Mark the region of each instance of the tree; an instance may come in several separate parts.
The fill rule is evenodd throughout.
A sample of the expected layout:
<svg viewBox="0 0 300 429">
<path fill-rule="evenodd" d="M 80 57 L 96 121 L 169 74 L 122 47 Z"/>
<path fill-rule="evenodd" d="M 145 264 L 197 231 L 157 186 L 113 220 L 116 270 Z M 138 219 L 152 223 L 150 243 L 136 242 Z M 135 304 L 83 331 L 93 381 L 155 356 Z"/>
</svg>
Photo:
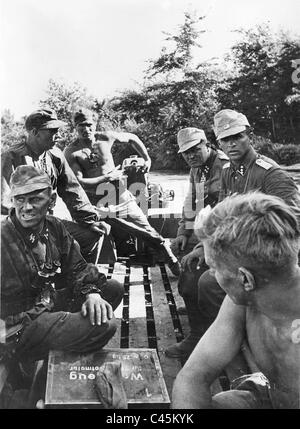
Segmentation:
<svg viewBox="0 0 300 429">
<path fill-rule="evenodd" d="M 300 43 L 284 33 L 273 34 L 268 26 L 259 25 L 249 30 L 238 30 L 242 38 L 232 48 L 227 60 L 233 64 L 235 69 L 233 75 L 228 81 L 228 87 L 219 91 L 219 97 L 223 108 L 231 108 L 239 110 L 246 114 L 258 134 L 282 143 L 295 142 L 299 133 L 299 104 L 291 103 L 295 99 L 291 96 L 297 91 L 291 78 L 292 70 L 291 63 L 293 59 L 300 58 Z"/>
<path fill-rule="evenodd" d="M 178 34 L 171 35 L 170 33 L 162 32 L 167 36 L 165 40 L 176 46 L 168 52 L 168 48 L 164 46 L 161 51 L 160 55 L 158 59 L 149 61 L 150 66 L 146 73 L 146 77 L 151 79 L 158 74 L 162 74 L 167 75 L 171 72 L 175 71 L 179 71 L 184 74 L 192 70 L 192 61 L 193 57 L 192 52 L 192 47 L 201 47 L 198 41 L 200 34 L 205 33 L 205 30 L 197 30 L 196 25 L 203 20 L 205 16 L 196 17 L 196 15 L 189 12 L 184 12 L 185 17 L 184 22 L 179 28 Z"/>
<path fill-rule="evenodd" d="M 59 145 L 62 150 L 74 137 L 74 131 L 73 116 L 76 109 L 83 107 L 90 109 L 94 109 L 96 101 L 94 97 L 88 94 L 87 89 L 77 82 L 71 84 L 67 84 L 62 81 L 57 81 L 50 79 L 48 83 L 48 87 L 46 91 L 47 97 L 39 102 L 40 107 L 49 107 L 54 110 L 55 110 L 59 118 L 67 123 L 69 127 L 62 128 L 60 132 L 62 139 Z"/>
<path fill-rule="evenodd" d="M 196 25 L 204 19 L 204 17 L 196 17 L 186 12 L 184 23 L 179 28 L 179 32 L 174 35 L 167 34 L 167 42 L 172 44 L 172 48 L 168 50 L 164 46 L 158 59 L 150 61 L 150 68 L 146 71 L 144 84 L 138 91 L 125 91 L 110 101 L 110 109 L 117 112 L 123 123 L 129 119 L 136 122 L 136 130 L 147 146 L 155 168 L 186 169 L 186 164 L 178 153 L 176 135 L 180 128 L 193 126 L 205 129 L 209 136 L 214 137 L 211 128 L 213 115 L 218 108 L 217 93 L 217 88 L 221 83 L 224 73 L 208 62 L 204 62 L 197 65 L 193 64 L 192 47 L 201 47 L 198 39 L 205 30 L 196 30 Z"/>
<path fill-rule="evenodd" d="M 26 139 L 25 131 L 24 127 L 25 117 L 20 121 L 15 121 L 14 116 L 9 109 L 4 109 L 1 116 L 1 150 L 4 150 L 9 147 L 21 141 Z"/>
</svg>

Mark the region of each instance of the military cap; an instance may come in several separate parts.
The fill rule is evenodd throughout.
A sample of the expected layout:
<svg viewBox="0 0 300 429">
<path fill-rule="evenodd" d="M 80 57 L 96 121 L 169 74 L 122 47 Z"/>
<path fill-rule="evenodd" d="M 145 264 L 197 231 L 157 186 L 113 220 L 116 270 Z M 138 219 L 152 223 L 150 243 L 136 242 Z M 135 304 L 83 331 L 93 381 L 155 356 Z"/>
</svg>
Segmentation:
<svg viewBox="0 0 300 429">
<path fill-rule="evenodd" d="M 29 115 L 26 119 L 25 123 L 25 127 L 28 131 L 35 128 L 39 130 L 40 129 L 57 129 L 63 126 L 67 125 L 67 123 L 57 119 L 57 115 L 55 111 L 50 109 L 41 109 L 35 111 Z"/>
<path fill-rule="evenodd" d="M 218 112 L 214 117 L 214 130 L 217 140 L 233 135 L 237 134 L 245 130 L 247 126 L 251 127 L 245 115 L 236 111 L 229 109 L 225 109 Z"/>
<path fill-rule="evenodd" d="M 95 120 L 93 112 L 87 109 L 83 108 L 82 108 L 74 113 L 74 122 L 75 126 L 79 124 L 92 124 L 96 121 Z"/>
<path fill-rule="evenodd" d="M 207 139 L 205 134 L 203 130 L 201 129 L 196 128 L 192 127 L 188 127 L 180 130 L 177 135 L 177 140 L 179 148 L 178 154 L 186 151 L 192 147 L 196 145 L 202 141 L 207 143 Z"/>
<path fill-rule="evenodd" d="M 22 165 L 18 166 L 12 174 L 10 180 L 11 197 L 26 194 L 37 190 L 41 190 L 47 188 L 52 187 L 50 177 L 44 171 L 32 166 L 28 165 Z"/>
</svg>

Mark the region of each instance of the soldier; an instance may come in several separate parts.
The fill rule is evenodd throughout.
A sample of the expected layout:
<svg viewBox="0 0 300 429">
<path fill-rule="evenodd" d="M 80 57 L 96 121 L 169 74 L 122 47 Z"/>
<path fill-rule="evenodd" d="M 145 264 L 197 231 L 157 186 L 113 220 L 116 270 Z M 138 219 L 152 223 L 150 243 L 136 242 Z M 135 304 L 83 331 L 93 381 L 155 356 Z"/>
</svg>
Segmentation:
<svg viewBox="0 0 300 429">
<path fill-rule="evenodd" d="M 2 173 L 1 184 L 1 215 L 7 215 L 11 206 L 9 182 L 12 174 L 18 165 L 31 165 L 42 169 L 49 175 L 53 189 L 57 189 L 58 194 L 62 199 L 66 205 L 74 221 L 63 220 L 64 224 L 80 245 L 81 251 L 86 260 L 90 262 L 94 262 L 99 238 L 99 232 L 109 232 L 109 226 L 100 221 L 100 216 L 95 207 L 92 206 L 85 193 L 67 162 L 63 154 L 59 148 L 55 146 L 58 138 L 58 132 L 59 128 L 67 124 L 57 119 L 56 113 L 49 109 L 40 109 L 32 113 L 26 118 L 25 125 L 28 136 L 26 141 L 23 141 L 9 148 L 1 154 L 1 169 Z"/>
<path fill-rule="evenodd" d="M 133 144 L 135 148 L 145 160 L 148 170 L 151 162 L 145 146 L 138 137 L 130 133 L 118 133 L 111 131 L 96 132 L 96 124 L 92 112 L 86 109 L 81 109 L 74 114 L 74 122 L 79 137 L 65 149 L 65 155 L 78 180 L 86 191 L 92 203 L 96 205 L 107 223 L 111 224 L 113 236 L 118 237 L 122 231 L 141 238 L 158 253 L 158 258 L 168 263 L 169 268 L 174 275 L 179 275 L 180 269 L 177 259 L 164 239 L 150 224 L 132 194 L 127 188 L 124 180 L 122 170 L 115 166 L 111 151 L 113 144 L 117 141 Z"/>
<path fill-rule="evenodd" d="M 299 334 L 300 300 L 300 270 L 298 264 L 299 241 L 300 235 L 296 212 L 280 198 L 258 192 L 252 192 L 244 195 L 236 195 L 227 198 L 210 211 L 207 207 L 197 228 L 199 236 L 204 244 L 205 259 L 227 296 L 224 300 L 217 318 L 201 339 L 183 368 L 178 374 L 173 387 L 172 408 L 187 409 L 295 409 L 299 409 L 300 389 L 299 379 L 300 373 L 299 359 L 300 353 Z M 213 382 L 239 352 L 244 341 L 248 342 L 249 349 L 260 372 L 243 375 L 232 382 L 231 389 L 212 396 L 210 387 Z"/>
<path fill-rule="evenodd" d="M 11 176 L 10 183 L 12 206 L 9 217 L 1 222 L 1 317 L 5 322 L 7 331 L 14 333 L 7 338 L 7 346 L 13 350 L 17 359 L 25 364 L 44 358 L 50 349 L 54 349 L 86 353 L 94 351 L 104 346 L 115 333 L 116 327 L 113 311 L 121 302 L 123 295 L 123 286 L 115 280 L 106 280 L 105 275 L 100 273 L 95 265 L 86 262 L 80 254 L 79 245 L 68 232 L 60 220 L 45 213 L 55 204 L 55 195 L 52 190 L 50 177 L 44 172 L 32 166 L 23 165 L 17 167 Z"/>
<path fill-rule="evenodd" d="M 217 203 L 220 189 L 220 178 L 223 165 L 228 162 L 228 158 L 222 151 L 217 150 L 210 146 L 203 130 L 196 128 L 190 127 L 182 129 L 178 132 L 177 139 L 179 150 L 185 160 L 190 167 L 189 189 L 184 202 L 182 219 L 180 221 L 176 239 L 173 242 L 171 247 L 175 254 L 179 254 L 183 256 L 181 261 L 182 269 L 178 283 L 178 289 L 180 294 L 184 300 L 189 321 L 190 329 L 189 335 L 182 341 L 167 348 L 165 352 L 168 357 L 177 358 L 185 358 L 189 356 L 199 339 L 203 333 L 198 314 L 197 299 L 198 294 L 197 285 L 200 275 L 208 268 L 203 259 L 203 249 L 202 245 L 194 245 L 199 242 L 193 234 L 194 224 L 195 218 L 201 209 L 207 205 L 213 206 Z"/>
<path fill-rule="evenodd" d="M 229 109 L 225 109 L 217 113 L 214 118 L 214 131 L 221 148 L 231 160 L 223 166 L 221 178 L 221 187 L 219 200 L 222 201 L 225 197 L 234 193 L 243 194 L 254 190 L 258 190 L 264 193 L 279 197 L 292 207 L 300 207 L 300 198 L 297 185 L 288 173 L 281 169 L 279 165 L 269 158 L 258 154 L 252 146 L 252 140 L 253 134 L 246 116 L 241 113 Z M 198 285 L 199 322 L 204 333 L 215 319 L 225 296 L 225 293 L 209 270 L 201 275 Z"/>
</svg>

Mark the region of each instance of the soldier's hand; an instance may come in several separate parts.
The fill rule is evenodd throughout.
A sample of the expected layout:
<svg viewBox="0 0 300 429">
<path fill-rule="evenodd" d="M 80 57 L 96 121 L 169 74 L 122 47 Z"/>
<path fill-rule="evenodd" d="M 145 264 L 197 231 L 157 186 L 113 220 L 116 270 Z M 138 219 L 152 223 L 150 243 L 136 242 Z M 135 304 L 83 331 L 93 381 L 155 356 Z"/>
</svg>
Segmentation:
<svg viewBox="0 0 300 429">
<path fill-rule="evenodd" d="M 184 251 L 186 247 L 188 241 L 188 237 L 187 237 L 184 235 L 179 235 L 172 243 L 171 248 L 178 252 L 180 251 Z"/>
<path fill-rule="evenodd" d="M 100 222 L 95 222 L 91 227 L 92 230 L 97 232 L 100 234 L 109 235 L 111 230 L 111 226 L 107 223 L 103 221 L 98 221 Z"/>
<path fill-rule="evenodd" d="M 204 261 L 204 251 L 202 247 L 195 249 L 191 252 L 183 257 L 181 261 L 181 265 L 183 270 L 188 270 L 191 272 L 200 269 L 201 266 Z"/>
<path fill-rule="evenodd" d="M 121 179 L 123 175 L 123 170 L 122 172 L 121 167 L 119 164 L 115 169 L 108 173 L 106 176 L 108 180 L 108 181 L 112 181 L 116 180 Z"/>
<path fill-rule="evenodd" d="M 113 310 L 111 306 L 108 302 L 101 298 L 101 296 L 97 293 L 92 293 L 87 295 L 86 301 L 82 304 L 81 313 L 83 317 L 89 316 L 90 321 L 92 325 L 100 325 L 107 322 L 108 320 L 112 319 L 113 315 Z"/>
</svg>

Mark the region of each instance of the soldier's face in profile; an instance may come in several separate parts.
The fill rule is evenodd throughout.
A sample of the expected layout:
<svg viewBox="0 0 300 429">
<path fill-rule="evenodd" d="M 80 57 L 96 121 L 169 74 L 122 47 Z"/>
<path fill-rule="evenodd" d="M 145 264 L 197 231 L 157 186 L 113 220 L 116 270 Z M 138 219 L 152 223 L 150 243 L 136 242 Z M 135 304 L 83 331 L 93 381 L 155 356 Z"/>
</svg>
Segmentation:
<svg viewBox="0 0 300 429">
<path fill-rule="evenodd" d="M 245 156 L 249 152 L 251 145 L 251 140 L 246 131 L 241 132 L 224 138 L 219 140 L 221 148 L 230 159 L 231 161 L 236 162 L 240 162 Z"/>
<path fill-rule="evenodd" d="M 30 146 L 33 152 L 37 155 L 41 155 L 43 152 L 48 150 L 52 148 L 58 140 L 60 138 L 59 134 L 58 129 L 34 129 L 30 131 L 29 130 L 30 137 L 31 135 L 30 142 Z"/>
</svg>

